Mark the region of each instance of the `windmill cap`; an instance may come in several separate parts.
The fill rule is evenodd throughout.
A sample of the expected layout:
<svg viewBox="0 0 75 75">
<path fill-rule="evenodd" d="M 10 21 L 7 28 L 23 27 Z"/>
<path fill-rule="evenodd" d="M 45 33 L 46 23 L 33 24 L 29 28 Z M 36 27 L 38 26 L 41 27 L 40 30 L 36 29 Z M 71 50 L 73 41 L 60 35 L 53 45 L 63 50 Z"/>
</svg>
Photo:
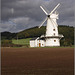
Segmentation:
<svg viewBox="0 0 75 75">
<path fill-rule="evenodd" d="M 49 18 L 53 18 L 58 19 L 58 14 L 53 14 L 49 16 L 51 17 Z"/>
</svg>

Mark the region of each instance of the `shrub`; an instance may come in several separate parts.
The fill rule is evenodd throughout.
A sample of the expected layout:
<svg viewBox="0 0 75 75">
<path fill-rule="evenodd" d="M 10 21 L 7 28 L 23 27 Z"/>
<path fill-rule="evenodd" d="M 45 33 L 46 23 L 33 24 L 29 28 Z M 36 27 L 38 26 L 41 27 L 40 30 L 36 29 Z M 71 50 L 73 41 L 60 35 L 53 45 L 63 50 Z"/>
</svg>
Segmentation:
<svg viewBox="0 0 75 75">
<path fill-rule="evenodd" d="M 1 40 L 1 44 L 12 44 L 12 40 Z"/>
</svg>

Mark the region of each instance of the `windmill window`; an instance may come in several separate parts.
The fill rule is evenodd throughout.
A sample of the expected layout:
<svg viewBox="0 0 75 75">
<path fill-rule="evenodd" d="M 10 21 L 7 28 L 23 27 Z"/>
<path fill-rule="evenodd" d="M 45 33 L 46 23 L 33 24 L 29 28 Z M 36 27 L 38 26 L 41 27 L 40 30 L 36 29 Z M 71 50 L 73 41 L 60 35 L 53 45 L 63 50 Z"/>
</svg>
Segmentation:
<svg viewBox="0 0 75 75">
<path fill-rule="evenodd" d="M 55 29 L 52 30 L 55 31 Z"/>
<path fill-rule="evenodd" d="M 53 41 L 56 42 L 56 40 Z"/>
<path fill-rule="evenodd" d="M 55 33 L 54 34 L 55 36 Z"/>
</svg>

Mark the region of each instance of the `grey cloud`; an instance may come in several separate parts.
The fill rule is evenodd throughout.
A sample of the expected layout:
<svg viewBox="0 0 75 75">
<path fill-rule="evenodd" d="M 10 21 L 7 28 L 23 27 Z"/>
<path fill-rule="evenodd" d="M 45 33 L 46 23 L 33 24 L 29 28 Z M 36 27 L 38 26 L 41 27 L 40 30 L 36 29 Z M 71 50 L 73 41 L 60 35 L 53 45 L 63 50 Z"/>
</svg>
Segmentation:
<svg viewBox="0 0 75 75">
<path fill-rule="evenodd" d="M 69 24 L 73 26 L 75 25 L 73 24 L 74 18 L 74 11 L 73 7 L 74 3 L 73 5 L 73 0 L 10 0 L 12 1 L 8 0 L 2 0 L 2 4 L 1 2 L 2 8 L 2 12 L 1 10 L 2 14 L 1 17 L 2 15 L 2 19 L 3 23 L 5 21 L 9 22 L 9 20 L 16 20 L 16 24 L 15 28 L 12 28 L 11 32 L 15 31 L 16 32 L 20 30 L 22 30 L 32 27 L 40 25 L 42 21 L 43 21 L 46 16 L 42 10 L 40 9 L 40 5 L 44 5 L 50 12 L 58 3 L 61 3 L 61 6 L 57 9 L 59 13 L 59 18 L 58 22 L 59 24 L 63 24 L 67 25 L 65 24 L 69 25 Z M 14 9 L 14 13 L 12 13 L 11 9 L 13 8 Z M 4 25 L 3 24 L 1 25 L 0 26 L 6 26 Z M 10 26 L 10 29 L 8 29 L 9 32 L 11 28 Z M 8 27 L 7 24 L 6 25 Z M 13 27 L 13 24 L 12 25 Z"/>
</svg>

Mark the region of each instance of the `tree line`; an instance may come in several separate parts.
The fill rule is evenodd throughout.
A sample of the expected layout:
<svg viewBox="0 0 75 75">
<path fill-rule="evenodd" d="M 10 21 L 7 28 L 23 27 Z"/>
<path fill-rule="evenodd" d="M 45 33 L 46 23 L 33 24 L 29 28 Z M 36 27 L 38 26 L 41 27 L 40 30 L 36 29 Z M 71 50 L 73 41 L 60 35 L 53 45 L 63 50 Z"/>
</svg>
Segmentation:
<svg viewBox="0 0 75 75">
<path fill-rule="evenodd" d="M 44 34 L 45 34 L 46 30 L 46 26 L 41 26 L 43 27 L 39 28 L 36 26 L 37 27 L 30 28 L 23 31 L 17 33 L 3 32 L 1 34 L 1 38 L 2 40 L 9 39 L 7 40 L 18 39 L 16 38 L 21 39 L 29 38 L 38 37 Z M 63 34 L 64 35 L 64 39 L 63 37 L 60 42 L 61 42 L 61 46 L 70 46 L 74 45 L 74 27 L 70 26 L 60 25 L 58 27 L 59 34 Z"/>
</svg>

